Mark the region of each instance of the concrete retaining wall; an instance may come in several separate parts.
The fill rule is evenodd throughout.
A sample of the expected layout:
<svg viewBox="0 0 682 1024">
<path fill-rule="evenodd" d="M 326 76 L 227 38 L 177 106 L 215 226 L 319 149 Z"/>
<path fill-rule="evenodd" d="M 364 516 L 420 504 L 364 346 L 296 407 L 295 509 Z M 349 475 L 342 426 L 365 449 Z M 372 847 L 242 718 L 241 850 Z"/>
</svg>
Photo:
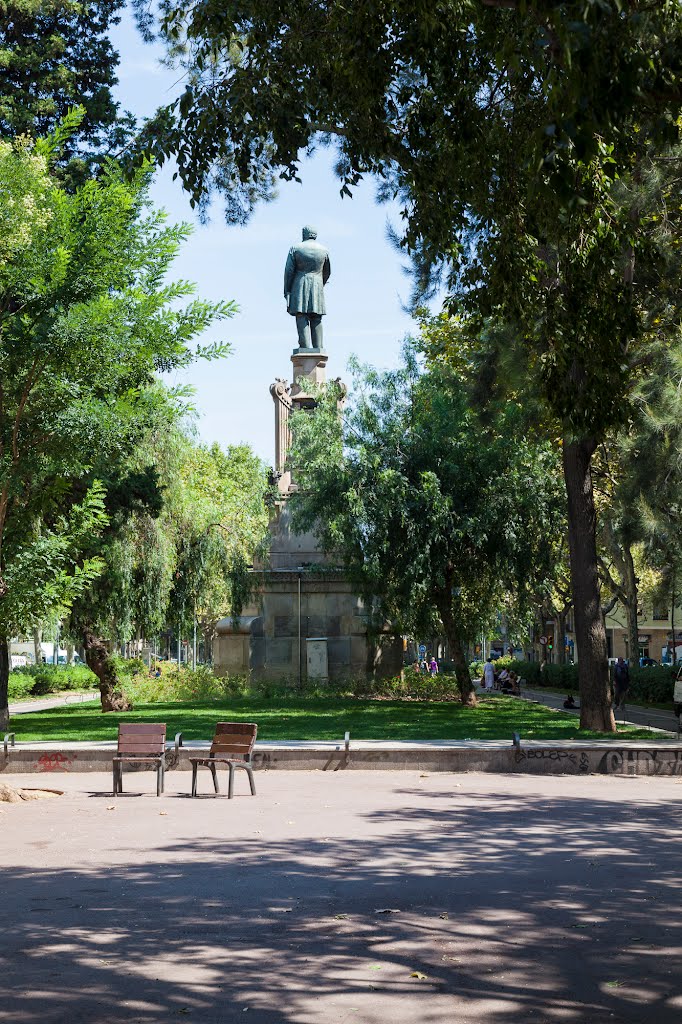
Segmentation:
<svg viewBox="0 0 682 1024">
<path fill-rule="evenodd" d="M 641 742 L 624 745 L 593 744 L 559 745 L 523 745 L 519 748 L 499 743 L 464 743 L 454 746 L 432 745 L 382 745 L 352 747 L 347 754 L 343 747 L 304 745 L 285 746 L 260 744 L 254 756 L 254 768 L 269 770 L 422 770 L 426 771 L 548 774 L 574 775 L 593 774 L 682 776 L 682 745 L 676 743 L 654 747 Z M 0 747 L 0 773 L 111 772 L 113 746 L 103 745 L 54 746 L 22 745 L 11 749 L 6 759 Z M 190 770 L 190 755 L 207 751 L 207 747 L 182 747 L 179 752 L 168 751 L 167 769 Z M 146 770 L 144 766 L 131 765 L 127 770 Z"/>
</svg>

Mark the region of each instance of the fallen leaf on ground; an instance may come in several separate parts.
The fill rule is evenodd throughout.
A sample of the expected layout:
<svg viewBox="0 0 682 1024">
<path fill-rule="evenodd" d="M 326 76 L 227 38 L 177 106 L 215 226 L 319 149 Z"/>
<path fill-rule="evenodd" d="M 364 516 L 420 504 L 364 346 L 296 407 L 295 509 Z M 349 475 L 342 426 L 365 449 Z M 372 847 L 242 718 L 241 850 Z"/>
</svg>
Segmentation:
<svg viewBox="0 0 682 1024">
<path fill-rule="evenodd" d="M 368 969 L 376 971 L 383 969 L 383 965 L 370 965 Z"/>
<path fill-rule="evenodd" d="M 420 778 L 428 778 L 429 776 L 428 774 L 424 773 L 419 775 Z"/>
<path fill-rule="evenodd" d="M 344 920 L 348 918 L 348 914 L 344 913 L 342 913 L 334 915 L 334 918 L 338 920 Z"/>
<path fill-rule="evenodd" d="M 621 987 L 624 983 L 625 982 L 615 980 L 617 981 L 612 981 L 606 982 L 606 987 L 612 988 L 616 988 Z"/>
<path fill-rule="evenodd" d="M 159 816 L 167 816 L 168 812 L 162 811 L 158 813 L 161 815 Z"/>
<path fill-rule="evenodd" d="M 427 979 L 427 975 L 423 973 L 418 971 L 413 971 L 415 972 L 411 972 L 410 976 L 419 980 L 423 980 Z"/>
<path fill-rule="evenodd" d="M 375 910 L 375 914 L 397 914 L 402 912 L 398 909 L 384 908 L 380 908 Z"/>
<path fill-rule="evenodd" d="M 440 918 L 446 920 L 450 917 L 449 916 L 447 912 L 444 912 L 439 915 Z"/>
<path fill-rule="evenodd" d="M 105 808 L 108 810 L 114 810 L 116 809 L 116 805 L 110 805 Z"/>
</svg>

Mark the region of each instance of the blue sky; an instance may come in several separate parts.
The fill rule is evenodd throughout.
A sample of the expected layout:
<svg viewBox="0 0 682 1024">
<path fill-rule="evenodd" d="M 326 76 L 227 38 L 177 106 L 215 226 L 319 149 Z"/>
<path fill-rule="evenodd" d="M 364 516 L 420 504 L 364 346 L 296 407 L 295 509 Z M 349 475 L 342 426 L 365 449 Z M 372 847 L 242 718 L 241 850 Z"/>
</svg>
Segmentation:
<svg viewBox="0 0 682 1024">
<path fill-rule="evenodd" d="M 203 340 L 218 338 L 231 342 L 234 352 L 222 362 L 196 365 L 172 381 L 193 385 L 201 437 L 224 445 L 246 442 L 270 464 L 274 461 L 274 412 L 268 386 L 278 377 L 291 377 L 290 355 L 296 340 L 295 319 L 287 314 L 283 296 L 283 272 L 288 248 L 300 238 L 301 227 L 308 222 L 318 227 L 318 239 L 330 249 L 332 274 L 326 289 L 325 347 L 329 355 L 328 376 L 343 376 L 351 353 L 381 368 L 397 364 L 403 337 L 412 330 L 412 322 L 402 309 L 411 287 L 403 271 L 403 262 L 386 239 L 387 220 L 396 210 L 375 203 L 373 182 L 365 181 L 351 199 L 339 197 L 339 183 L 331 171 L 333 155 L 329 150 L 303 164 L 302 184 L 282 182 L 276 201 L 260 206 L 246 228 L 227 226 L 216 202 L 208 226 L 200 225 L 178 181 L 172 182 L 172 167 L 163 168 L 154 182 L 153 199 L 175 220 L 195 223 L 194 234 L 176 261 L 174 276 L 195 281 L 202 298 L 236 300 L 241 310 L 235 318 L 207 332 Z M 159 65 L 160 50 L 143 42 L 127 14 L 112 35 L 121 58 L 117 96 L 124 108 L 143 118 L 176 95 L 178 74 Z"/>
</svg>

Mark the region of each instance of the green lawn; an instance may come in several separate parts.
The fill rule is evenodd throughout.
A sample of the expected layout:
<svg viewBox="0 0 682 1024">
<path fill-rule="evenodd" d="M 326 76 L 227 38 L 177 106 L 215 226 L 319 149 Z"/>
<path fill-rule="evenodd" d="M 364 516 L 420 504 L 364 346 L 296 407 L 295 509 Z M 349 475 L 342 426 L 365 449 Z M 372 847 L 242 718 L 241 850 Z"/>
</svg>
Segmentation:
<svg viewBox="0 0 682 1024">
<path fill-rule="evenodd" d="M 13 716 L 11 726 L 19 741 L 37 741 L 112 740 L 116 738 L 118 722 L 167 722 L 169 739 L 180 730 L 186 739 L 210 739 L 217 721 L 254 721 L 258 723 L 260 740 L 341 740 L 348 729 L 352 739 L 401 740 L 469 739 L 474 740 L 511 739 L 514 732 L 519 732 L 522 739 L 548 739 L 601 738 L 602 734 L 579 731 L 577 717 L 506 697 L 495 696 L 480 700 L 477 709 L 468 709 L 452 702 L 434 702 L 308 698 L 266 699 L 240 699 L 199 704 L 173 703 L 140 704 L 130 713 L 103 715 L 95 705 L 73 705 Z M 632 739 L 652 737 L 649 730 L 621 727 L 618 733 Z"/>
</svg>

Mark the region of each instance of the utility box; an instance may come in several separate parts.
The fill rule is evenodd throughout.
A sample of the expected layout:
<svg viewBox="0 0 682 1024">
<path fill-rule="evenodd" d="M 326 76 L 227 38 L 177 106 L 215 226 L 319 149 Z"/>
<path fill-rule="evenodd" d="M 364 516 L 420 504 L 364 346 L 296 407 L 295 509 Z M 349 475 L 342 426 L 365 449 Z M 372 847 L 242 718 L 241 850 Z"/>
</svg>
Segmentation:
<svg viewBox="0 0 682 1024">
<path fill-rule="evenodd" d="M 306 638 L 306 656 L 307 678 L 327 681 L 329 677 L 328 666 L 328 651 L 327 638 Z"/>
</svg>

